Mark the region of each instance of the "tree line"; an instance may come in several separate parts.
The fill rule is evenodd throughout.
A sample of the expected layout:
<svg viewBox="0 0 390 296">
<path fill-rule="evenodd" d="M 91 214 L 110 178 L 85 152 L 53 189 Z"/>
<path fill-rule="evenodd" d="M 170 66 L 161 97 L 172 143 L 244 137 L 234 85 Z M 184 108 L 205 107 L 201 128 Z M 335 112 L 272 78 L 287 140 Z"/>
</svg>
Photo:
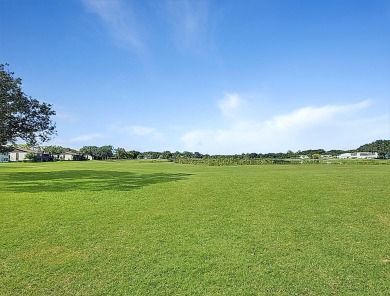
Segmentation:
<svg viewBox="0 0 390 296">
<path fill-rule="evenodd" d="M 390 156 L 390 140 L 377 140 L 371 143 L 362 145 L 358 148 L 357 149 L 358 152 L 367 152 L 365 151 L 373 152 L 377 152 L 379 156 L 379 158 L 389 158 Z"/>
<path fill-rule="evenodd" d="M 219 160 L 223 159 L 229 163 L 253 163 L 253 160 L 264 163 L 275 163 L 276 160 L 289 159 L 296 159 L 303 155 L 311 159 L 318 159 L 325 155 L 335 157 L 343 153 L 352 152 L 377 152 L 380 158 L 390 158 L 390 140 L 376 140 L 378 141 L 363 145 L 354 150 L 329 150 L 319 149 L 299 150 L 295 152 L 289 150 L 285 153 L 281 152 L 277 153 L 246 153 L 230 155 L 218 155 L 202 154 L 198 152 L 193 152 L 185 151 L 181 152 L 161 151 L 150 151 L 142 152 L 135 150 L 127 150 L 121 147 L 115 148 L 111 145 L 105 145 L 100 147 L 96 146 L 84 146 L 78 151 L 72 148 L 53 145 L 47 146 L 40 146 L 38 150 L 53 154 L 58 154 L 70 152 L 83 154 L 84 155 L 90 155 L 95 160 L 122 159 L 152 159 L 150 160 L 161 159 L 170 160 L 183 163 L 190 159 L 196 163 L 198 159 L 212 164 L 214 160 Z M 28 149 L 32 147 L 27 144 L 19 144 L 17 147 Z"/>
<path fill-rule="evenodd" d="M 79 150 L 80 152 L 91 155 L 95 159 L 108 159 L 112 158 L 117 159 L 165 159 L 169 160 L 186 159 L 218 159 L 222 158 L 226 159 L 243 160 L 266 159 L 276 160 L 277 159 L 291 159 L 298 158 L 303 155 L 311 159 L 318 159 L 325 155 L 335 157 L 343 153 L 349 153 L 362 151 L 367 152 L 378 152 L 379 158 L 390 158 L 390 140 L 376 140 L 378 141 L 363 145 L 356 149 L 352 150 L 331 150 L 317 149 L 299 150 L 295 152 L 289 150 L 285 153 L 281 152 L 275 153 L 246 153 L 230 155 L 218 155 L 202 154 L 198 152 L 183 151 L 183 152 L 176 151 L 176 152 L 165 151 L 161 152 L 155 151 L 150 151 L 142 152 L 134 150 L 127 150 L 124 148 L 114 148 L 110 145 L 101 147 L 91 146 L 85 146 Z"/>
</svg>

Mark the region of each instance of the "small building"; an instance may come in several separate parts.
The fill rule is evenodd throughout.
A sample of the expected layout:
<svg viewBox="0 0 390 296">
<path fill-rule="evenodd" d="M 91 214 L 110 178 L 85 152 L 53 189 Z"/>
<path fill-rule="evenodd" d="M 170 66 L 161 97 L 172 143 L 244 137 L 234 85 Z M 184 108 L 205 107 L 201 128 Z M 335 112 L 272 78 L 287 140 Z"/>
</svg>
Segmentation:
<svg viewBox="0 0 390 296">
<path fill-rule="evenodd" d="M 366 159 L 374 159 L 378 158 L 378 153 L 376 152 L 358 152 L 358 154 L 359 154 L 357 158 Z"/>
<path fill-rule="evenodd" d="M 61 156 L 63 159 L 64 160 L 84 160 L 87 158 L 83 155 L 75 152 L 65 152 L 67 153 L 62 153 Z"/>
<path fill-rule="evenodd" d="M 302 159 L 309 159 L 309 156 L 307 155 L 300 155 L 299 158 Z"/>
<path fill-rule="evenodd" d="M 61 156 L 64 160 L 78 160 L 83 156 L 79 154 L 74 152 L 65 152 L 67 153 L 62 153 Z"/>
<path fill-rule="evenodd" d="M 353 152 L 351 153 L 344 153 L 339 155 L 338 158 L 341 159 L 374 159 L 378 158 L 378 153 L 376 152 Z"/>
<path fill-rule="evenodd" d="M 13 161 L 11 162 L 18 161 L 22 161 L 27 160 L 26 155 L 32 153 L 36 154 L 36 151 L 27 149 L 19 148 L 15 148 L 14 150 L 9 153 L 9 161 Z"/>
<path fill-rule="evenodd" d="M 331 159 L 334 157 L 331 155 L 321 155 L 321 158 L 326 159 Z"/>
<path fill-rule="evenodd" d="M 58 160 L 72 161 L 89 160 L 89 155 L 85 155 L 75 152 L 68 151 L 68 152 L 61 153 L 57 154 L 53 154 L 53 159 Z"/>
<path fill-rule="evenodd" d="M 1 153 L 0 156 L 0 163 L 5 162 L 9 162 L 9 154 L 7 153 Z"/>
<path fill-rule="evenodd" d="M 336 158 L 341 159 L 347 159 L 351 158 L 351 153 L 343 153 L 337 156 L 339 157 Z"/>
<path fill-rule="evenodd" d="M 15 148 L 14 150 L 9 153 L 9 161 L 13 162 L 18 161 L 29 161 L 30 159 L 26 157 L 28 154 L 32 154 L 35 156 L 35 160 L 38 161 L 47 161 L 51 160 L 51 155 L 42 151 L 33 150 L 20 148 Z"/>
</svg>

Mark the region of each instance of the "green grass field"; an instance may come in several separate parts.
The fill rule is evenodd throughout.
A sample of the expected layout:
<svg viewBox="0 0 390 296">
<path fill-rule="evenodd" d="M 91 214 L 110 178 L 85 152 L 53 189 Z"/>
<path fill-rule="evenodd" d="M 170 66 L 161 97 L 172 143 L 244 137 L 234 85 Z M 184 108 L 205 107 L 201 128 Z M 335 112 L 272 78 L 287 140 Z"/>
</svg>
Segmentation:
<svg viewBox="0 0 390 296">
<path fill-rule="evenodd" d="M 390 176 L 389 165 L 274 165 L 213 167 L 201 165 L 184 165 L 162 162 L 117 161 L 105 162 L 84 162 L 0 164 L 0 295 L 331 295 L 390 295 Z"/>
</svg>

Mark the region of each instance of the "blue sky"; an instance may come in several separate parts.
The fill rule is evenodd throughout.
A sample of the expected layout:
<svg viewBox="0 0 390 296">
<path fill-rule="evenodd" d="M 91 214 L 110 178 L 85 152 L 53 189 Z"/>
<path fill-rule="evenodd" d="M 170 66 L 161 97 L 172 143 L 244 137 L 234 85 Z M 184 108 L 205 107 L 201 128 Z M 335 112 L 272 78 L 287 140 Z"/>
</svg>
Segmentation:
<svg viewBox="0 0 390 296">
<path fill-rule="evenodd" d="M 22 78 L 24 91 L 30 96 L 52 104 L 57 113 L 53 120 L 57 123 L 58 136 L 48 144 L 77 148 L 87 145 L 109 145 L 142 151 L 197 151 L 202 153 L 219 154 L 281 152 L 320 148 L 327 149 L 352 149 L 376 139 L 390 139 L 390 1 L 330 0 L 246 0 L 242 1 L 132 0 L 0 0 L 0 63 L 8 63 L 17 76 Z"/>
</svg>

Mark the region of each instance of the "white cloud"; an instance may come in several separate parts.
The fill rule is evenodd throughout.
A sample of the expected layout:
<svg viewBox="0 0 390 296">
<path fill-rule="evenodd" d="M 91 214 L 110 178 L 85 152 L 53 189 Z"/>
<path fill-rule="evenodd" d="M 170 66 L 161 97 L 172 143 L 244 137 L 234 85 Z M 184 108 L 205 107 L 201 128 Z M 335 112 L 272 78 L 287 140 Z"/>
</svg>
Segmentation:
<svg viewBox="0 0 390 296">
<path fill-rule="evenodd" d="M 235 117 L 236 115 L 244 105 L 244 100 L 237 94 L 233 94 L 227 93 L 223 99 L 219 101 L 218 102 L 218 106 L 221 111 L 222 111 L 223 115 L 230 117 Z"/>
<path fill-rule="evenodd" d="M 140 136 L 146 136 L 161 137 L 162 135 L 162 133 L 158 132 L 159 131 L 155 128 L 142 126 L 133 126 L 129 128 L 129 129 L 132 134 Z"/>
<path fill-rule="evenodd" d="M 129 45 L 140 54 L 144 54 L 147 50 L 147 47 L 141 36 L 141 29 L 137 21 L 135 13 L 129 1 L 117 0 L 83 0 L 84 4 L 90 12 L 97 14 L 102 20 L 108 28 L 111 35 L 122 44 Z"/>
<path fill-rule="evenodd" d="M 208 1 L 204 1 L 174 0 L 169 0 L 165 2 L 169 17 L 169 19 L 173 26 L 176 42 L 179 47 L 187 49 L 198 49 L 203 47 L 207 44 L 209 9 L 209 5 Z"/>
<path fill-rule="evenodd" d="M 108 129 L 112 132 L 120 133 L 124 133 L 128 135 L 135 136 L 146 137 L 151 138 L 155 140 L 163 139 L 164 137 L 163 133 L 159 132 L 156 128 L 144 126 L 137 125 L 129 126 L 117 124 L 111 124 Z"/>
<path fill-rule="evenodd" d="M 92 133 L 94 134 L 79 135 L 81 136 L 74 137 L 69 140 L 71 142 L 84 142 L 93 140 L 101 138 L 103 138 L 103 135 L 98 133 Z"/>
<path fill-rule="evenodd" d="M 191 130 L 182 135 L 181 139 L 185 150 L 198 151 L 203 153 L 222 154 L 231 154 L 247 152 L 275 152 L 291 150 L 300 150 L 314 148 L 335 149 L 333 148 L 350 149 L 355 147 L 352 145 L 359 145 L 386 136 L 385 131 L 389 129 L 388 117 L 371 119 L 362 116 L 359 112 L 371 106 L 371 101 L 365 101 L 354 104 L 338 105 L 329 105 L 318 107 L 304 107 L 286 114 L 276 115 L 269 119 L 247 118 L 239 115 L 236 111 L 242 107 L 244 101 L 238 94 L 228 95 L 218 103 L 222 115 L 230 119 L 229 127 Z"/>
<path fill-rule="evenodd" d="M 291 127 L 298 128 L 304 128 L 310 125 L 318 124 L 323 122 L 327 122 L 334 116 L 341 113 L 367 108 L 371 104 L 369 100 L 367 100 L 362 102 L 354 104 L 336 106 L 338 105 L 329 105 L 321 107 L 305 107 L 295 111 L 289 114 L 277 116 L 266 122 L 267 127 L 273 130 L 279 131 L 291 129 Z"/>
<path fill-rule="evenodd" d="M 203 130 L 194 130 L 184 134 L 182 137 L 182 141 L 185 143 L 186 147 L 195 148 L 197 148 L 201 150 L 207 149 L 207 146 L 205 140 L 208 139 L 212 138 L 214 134 L 213 131 Z"/>
</svg>

